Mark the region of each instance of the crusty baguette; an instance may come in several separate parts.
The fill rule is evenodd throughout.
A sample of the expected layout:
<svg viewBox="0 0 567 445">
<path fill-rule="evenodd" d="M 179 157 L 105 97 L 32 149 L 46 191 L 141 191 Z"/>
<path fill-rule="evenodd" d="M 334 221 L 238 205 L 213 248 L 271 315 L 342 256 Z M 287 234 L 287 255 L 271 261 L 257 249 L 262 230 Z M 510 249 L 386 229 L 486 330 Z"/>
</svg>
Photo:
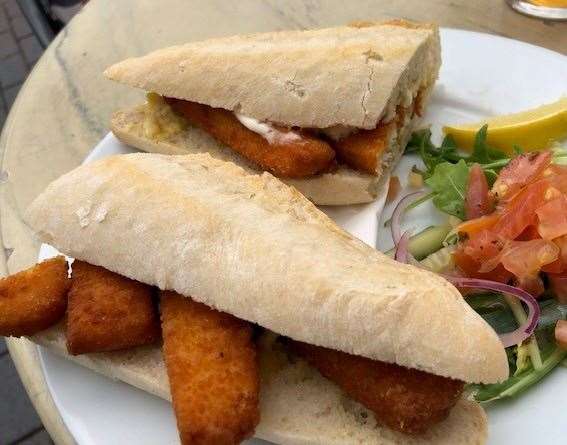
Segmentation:
<svg viewBox="0 0 567 445">
<path fill-rule="evenodd" d="M 457 403 L 446 420 L 431 428 L 425 435 L 414 437 L 402 434 L 377 425 L 371 412 L 344 395 L 339 388 L 300 360 L 292 362 L 269 341 L 261 341 L 260 358 L 262 377 L 260 396 L 261 420 L 256 429 L 256 437 L 284 445 L 478 445 L 486 443 L 488 433 L 486 415 L 477 403 L 463 399 Z M 65 337 L 62 327 L 57 326 L 32 337 L 33 341 L 47 347 L 64 357 L 113 379 L 120 380 L 165 399 L 170 400 L 170 390 L 160 347 L 143 347 L 128 351 L 70 356 L 65 349 Z"/>
<path fill-rule="evenodd" d="M 141 150 L 153 153 L 176 155 L 202 153 L 208 153 L 216 159 L 232 162 L 244 168 L 249 172 L 258 173 L 258 169 L 237 153 L 217 141 L 205 132 L 195 127 L 190 127 L 178 133 L 159 139 L 147 137 L 143 132 L 144 112 L 144 105 L 129 110 L 119 111 L 114 114 L 111 123 L 111 128 L 115 136 L 123 142 Z M 333 173 L 327 173 L 304 179 L 281 179 L 286 183 L 295 187 L 313 202 L 319 205 L 341 205 L 365 203 L 374 201 L 383 182 L 389 171 L 397 162 L 410 136 L 413 125 L 407 124 L 400 132 L 401 143 L 394 143 L 391 147 L 391 155 L 385 169 L 377 176 L 357 172 L 349 168 L 343 166 Z"/>
<path fill-rule="evenodd" d="M 496 334 L 464 301 L 457 289 L 438 275 L 396 262 L 345 232 L 297 191 L 268 174 L 251 175 L 233 164 L 216 160 L 207 154 L 182 156 L 131 154 L 110 157 L 81 166 L 53 182 L 30 206 L 27 219 L 43 241 L 53 245 L 69 256 L 98 265 L 136 280 L 187 295 L 198 301 L 297 340 L 465 381 L 490 383 L 505 380 L 509 374 L 506 354 Z"/>
<path fill-rule="evenodd" d="M 285 31 L 215 39 L 162 49 L 142 57 L 127 59 L 108 68 L 104 73 L 110 79 L 165 96 L 188 100 L 239 112 L 248 116 L 289 126 L 324 128 L 340 125 L 371 129 L 383 118 L 393 118 L 396 107 L 415 96 L 419 88 L 432 85 L 437 75 L 440 63 L 440 55 L 438 31 L 435 26 L 414 24 L 402 21 L 395 21 L 388 23 L 373 23 L 305 31 Z"/>
<path fill-rule="evenodd" d="M 394 20 L 386 23 L 368 22 L 333 28 L 307 31 L 286 31 L 216 39 L 163 49 L 140 58 L 128 59 L 109 68 L 105 73 L 111 79 L 163 95 L 223 108 L 256 118 L 291 126 L 323 128 L 341 126 L 372 129 L 381 121 L 391 121 L 400 107 L 409 107 L 418 94 L 424 104 L 438 75 L 441 60 L 438 30 L 432 25 Z M 404 120 L 386 151 L 377 158 L 375 174 L 368 175 L 342 166 L 338 171 L 301 179 L 286 179 L 286 183 L 294 186 L 315 203 L 321 205 L 340 205 L 366 203 L 374 200 L 389 171 L 398 161 L 418 118 Z M 208 151 L 214 157 L 233 162 L 257 172 L 255 167 L 202 131 L 192 127 L 163 138 L 149 137 L 144 130 L 144 113 L 141 108 L 116 113 L 111 124 L 114 134 L 123 142 L 145 151 L 166 154 L 184 154 Z"/>
<path fill-rule="evenodd" d="M 398 162 L 419 118 L 416 114 L 414 117 L 407 116 L 391 141 L 386 153 L 381 157 L 376 175 L 361 173 L 345 166 L 340 166 L 337 171 L 302 179 L 280 179 L 285 183 L 293 186 L 314 203 L 320 205 L 342 205 L 368 203 L 375 200 L 390 171 Z M 240 155 L 216 140 L 203 130 L 191 126 L 158 138 L 148 136 L 143 128 L 150 112 L 147 105 L 140 105 L 131 109 L 115 112 L 111 121 L 111 128 L 115 136 L 124 143 L 147 152 L 174 155 L 208 153 L 216 159 L 233 162 L 243 168 L 248 172 L 257 173 L 261 171 Z M 429 96 L 432 88 L 426 88 L 420 93 L 425 102 Z"/>
</svg>

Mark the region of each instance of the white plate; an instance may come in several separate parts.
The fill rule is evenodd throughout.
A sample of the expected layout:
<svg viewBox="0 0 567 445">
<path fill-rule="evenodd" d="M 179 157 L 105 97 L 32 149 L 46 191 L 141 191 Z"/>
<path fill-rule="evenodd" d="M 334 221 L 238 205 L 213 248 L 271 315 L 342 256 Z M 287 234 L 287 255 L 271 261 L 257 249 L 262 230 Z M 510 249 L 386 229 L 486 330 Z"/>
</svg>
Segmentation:
<svg viewBox="0 0 567 445">
<path fill-rule="evenodd" d="M 555 100 L 567 92 L 567 58 L 557 53 L 509 39 L 477 33 L 455 30 L 442 30 L 443 64 L 439 80 L 424 119 L 426 124 L 431 124 L 435 134 L 439 136 L 439 128 L 443 123 L 469 121 L 495 114 L 517 111 Z M 122 383 L 112 381 L 55 356 L 39 347 L 44 372 L 50 391 L 67 427 L 80 445 L 123 444 L 178 444 L 178 438 L 171 406 L 166 402 Z M 534 390 L 515 401 L 500 403 L 488 408 L 490 427 L 490 444 L 532 445 L 536 443 L 555 444 L 567 444 L 567 370 L 563 368 L 557 370 Z M 382 202 L 366 206 L 354 206 L 329 211 L 330 215 L 346 228 L 369 244 L 374 244 L 378 226 L 376 215 Z M 430 207 L 424 206 L 407 217 L 407 226 L 419 229 L 431 224 L 439 215 Z M 128 148 L 120 144 L 111 136 L 107 136 L 92 152 L 89 159 L 125 152 Z M 405 184 L 408 170 L 416 160 L 406 156 L 395 172 Z M 378 237 L 379 248 L 391 247 L 388 231 L 381 230 Z M 42 249 L 41 257 L 49 256 L 49 249 Z M 247 443 L 258 445 L 265 442 L 252 440 Z M 392 209 L 390 204 L 383 214 L 389 215 Z"/>
</svg>

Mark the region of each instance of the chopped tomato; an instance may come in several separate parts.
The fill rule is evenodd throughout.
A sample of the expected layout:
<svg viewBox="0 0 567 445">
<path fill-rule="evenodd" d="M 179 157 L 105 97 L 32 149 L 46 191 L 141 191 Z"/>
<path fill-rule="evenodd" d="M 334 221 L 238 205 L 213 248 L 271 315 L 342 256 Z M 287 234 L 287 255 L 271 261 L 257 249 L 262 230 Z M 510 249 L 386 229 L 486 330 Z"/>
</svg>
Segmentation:
<svg viewBox="0 0 567 445">
<path fill-rule="evenodd" d="M 567 198 L 559 192 L 559 196 L 545 203 L 536 210 L 539 222 L 538 231 L 542 238 L 550 240 L 567 234 Z"/>
<path fill-rule="evenodd" d="M 516 240 L 521 241 L 527 241 L 541 238 L 536 225 L 529 225 L 516 239 Z"/>
<path fill-rule="evenodd" d="M 454 260 L 458 268 L 468 276 L 476 278 L 482 278 L 502 282 L 507 282 L 513 276 L 510 272 L 505 270 L 498 262 L 493 260 L 499 257 L 505 243 L 495 234 L 488 230 L 484 230 L 462 243 L 454 255 Z M 491 262 L 495 262 L 492 266 L 486 267 Z"/>
<path fill-rule="evenodd" d="M 465 214 L 467 220 L 478 218 L 492 212 L 494 208 L 493 200 L 489 192 L 489 186 L 485 175 L 480 165 L 475 163 L 470 170 L 465 200 Z"/>
<path fill-rule="evenodd" d="M 567 236 L 563 236 L 555 239 L 553 241 L 557 246 L 560 250 L 560 258 L 562 262 L 566 267 L 567 265 Z"/>
<path fill-rule="evenodd" d="M 458 233 L 466 234 L 470 237 L 484 230 L 489 229 L 495 225 L 499 218 L 499 214 L 494 213 L 493 214 L 474 219 L 461 223 L 457 228 Z"/>
<path fill-rule="evenodd" d="M 567 320 L 558 320 L 555 327 L 555 332 L 554 332 L 557 345 L 561 348 L 567 350 Z"/>
<path fill-rule="evenodd" d="M 494 225 L 493 230 L 502 237 L 511 240 L 516 239 L 528 226 L 537 224 L 536 209 L 542 205 L 545 201 L 545 192 L 549 186 L 549 182 L 544 180 L 540 180 L 528 186 L 513 198 L 504 209 L 503 213 L 498 222 Z"/>
<path fill-rule="evenodd" d="M 492 231 L 484 230 L 473 237 L 472 237 L 464 243 L 464 251 L 473 258 L 480 261 L 484 261 L 492 258 L 500 254 L 504 247 L 504 240 Z"/>
<path fill-rule="evenodd" d="M 549 273 L 548 277 L 551 289 L 553 291 L 555 298 L 559 303 L 563 304 L 567 304 L 567 276 L 565 273 L 561 274 L 555 274 Z"/>
<path fill-rule="evenodd" d="M 539 277 L 539 274 L 543 266 L 553 263 L 558 259 L 560 250 L 553 242 L 541 239 L 526 241 L 511 241 L 507 243 L 501 254 L 500 261 L 504 268 L 512 273 L 517 278 L 519 286 L 536 296 L 543 292 L 543 285 Z"/>
<path fill-rule="evenodd" d="M 512 197 L 525 186 L 538 178 L 546 169 L 550 165 L 552 158 L 552 153 L 548 151 L 533 152 L 520 155 L 510 161 L 508 165 L 501 170 L 492 188 L 493 193 L 501 200 L 506 200 Z"/>
<path fill-rule="evenodd" d="M 519 287 L 526 291 L 536 298 L 540 296 L 545 290 L 543 282 L 539 275 L 532 276 L 519 278 L 515 279 L 515 286 Z"/>
<path fill-rule="evenodd" d="M 465 253 L 463 249 L 458 249 L 453 254 L 453 258 L 458 268 L 463 274 L 465 276 L 475 278 L 484 279 L 506 283 L 512 278 L 512 274 L 501 265 L 499 265 L 489 272 L 485 273 L 478 272 L 482 266 L 482 262 L 476 260 Z"/>
<path fill-rule="evenodd" d="M 567 173 L 560 174 L 552 174 L 543 178 L 549 182 L 551 186 L 561 193 L 567 194 Z"/>
<path fill-rule="evenodd" d="M 555 164 L 550 164 L 548 167 L 542 174 L 543 177 L 567 175 L 567 165 Z"/>
<path fill-rule="evenodd" d="M 513 279 L 514 283 L 537 297 L 545 291 L 541 273 L 546 274 L 555 293 L 567 303 L 567 166 L 551 165 L 552 155 L 550 151 L 522 155 L 512 160 L 501 172 L 490 193 L 482 167 L 474 164 L 470 171 L 465 203 L 465 213 L 468 219 L 457 227 L 457 231 L 467 237 L 459 246 L 453 257 L 459 270 L 469 277 L 490 279 L 507 283 Z M 493 209 L 493 197 L 499 199 L 497 207 Z"/>
<path fill-rule="evenodd" d="M 560 257 L 554 261 L 553 262 L 543 266 L 541 269 L 542 272 L 551 273 L 561 273 L 563 269 L 563 263 Z"/>
</svg>

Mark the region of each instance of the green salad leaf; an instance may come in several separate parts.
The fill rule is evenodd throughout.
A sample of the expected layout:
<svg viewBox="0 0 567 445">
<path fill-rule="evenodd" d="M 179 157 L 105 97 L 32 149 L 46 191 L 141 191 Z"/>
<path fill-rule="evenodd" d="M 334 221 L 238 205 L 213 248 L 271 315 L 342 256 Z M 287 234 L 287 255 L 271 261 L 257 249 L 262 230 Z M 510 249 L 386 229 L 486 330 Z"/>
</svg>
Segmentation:
<svg viewBox="0 0 567 445">
<path fill-rule="evenodd" d="M 465 220 L 465 200 L 470 169 L 474 163 L 479 164 L 485 173 L 489 185 L 493 184 L 501 170 L 516 156 L 524 152 L 518 147 L 514 147 L 514 153 L 510 155 L 490 147 L 487 142 L 488 126 L 483 126 L 476 134 L 473 150 L 469 153 L 460 150 L 450 136 L 445 137 L 440 146 L 436 146 L 431 139 L 431 131 L 427 129 L 415 132 L 407 146 L 406 153 L 415 153 L 421 157 L 424 167 L 420 168 L 414 165 L 413 171 L 422 175 L 431 192 L 413 203 L 407 208 L 412 208 L 430 199 L 440 211 Z M 522 393 L 536 384 L 560 364 L 567 366 L 567 352 L 557 346 L 554 333 L 555 324 L 561 319 L 567 319 L 567 305 L 560 305 L 548 291 L 538 299 L 541 313 L 535 332 L 521 344 L 506 348 L 510 372 L 510 378 L 501 383 L 488 385 L 468 385 L 468 389 L 477 401 L 484 402 L 515 396 Z M 525 310 L 520 301 L 512 297 L 496 293 L 485 292 L 478 294 L 469 294 L 466 298 L 471 307 L 499 334 L 513 331 L 526 320 Z M 567 165 L 567 149 L 553 149 L 553 162 Z M 428 258 L 435 256 L 434 252 Z"/>
<path fill-rule="evenodd" d="M 473 392 L 475 400 L 482 402 L 487 402 L 519 395 L 527 389 L 537 383 L 564 360 L 567 356 L 567 351 L 556 346 L 552 351 L 545 356 L 542 367 L 536 370 L 530 367 L 525 371 L 511 377 L 502 383 L 483 385 L 475 385 Z"/>
<path fill-rule="evenodd" d="M 446 135 L 439 147 L 435 146 L 431 140 L 432 135 L 430 129 L 424 129 L 414 132 L 406 148 L 405 153 L 414 153 L 419 154 L 425 166 L 425 171 L 417 170 L 426 179 L 432 176 L 436 167 L 440 164 L 447 162 L 455 164 L 463 160 L 469 166 L 476 162 L 482 166 L 486 166 L 485 171 L 490 170 L 489 177 L 495 179 L 499 170 L 510 160 L 510 156 L 505 153 L 490 147 L 487 143 L 487 135 L 488 127 L 486 125 L 479 129 L 475 137 L 473 151 L 469 154 L 459 149 L 451 135 Z"/>
<path fill-rule="evenodd" d="M 560 304 L 555 300 L 551 298 L 539 302 L 541 314 L 535 333 L 536 340 L 541 356 L 541 365 L 536 367 L 528 358 L 531 340 L 525 341 L 522 345 L 506 348 L 509 364 L 511 377 L 502 383 L 485 385 L 469 385 L 475 400 L 485 402 L 519 395 L 539 382 L 557 366 L 567 359 L 567 351 L 557 347 L 554 336 L 554 327 L 557 320 L 567 319 L 567 305 Z M 509 332 L 517 327 L 517 323 L 503 296 L 496 293 L 481 293 L 467 297 L 467 301 L 475 311 L 481 315 L 498 333 Z"/>
<path fill-rule="evenodd" d="M 487 139 L 488 125 L 483 125 L 476 134 L 472 154 L 464 159 L 470 164 L 476 163 L 483 165 L 494 163 L 496 161 L 504 159 L 510 159 L 510 156 L 503 152 L 490 147 L 487 143 Z"/>
<path fill-rule="evenodd" d="M 439 210 L 464 219 L 464 201 L 469 170 L 474 163 L 480 164 L 484 171 L 490 186 L 494 183 L 499 172 L 511 159 L 508 155 L 489 146 L 486 141 L 488 128 L 485 124 L 476 134 L 473 150 L 470 154 L 459 149 L 454 140 L 450 135 L 445 136 L 440 146 L 436 146 L 431 140 L 432 135 L 430 129 L 425 129 L 414 132 L 404 152 L 419 154 L 426 169 L 422 170 L 414 166 L 413 171 L 422 175 L 425 181 L 433 190 L 433 194 L 426 199 L 432 198 L 434 203 Z"/>
<path fill-rule="evenodd" d="M 465 218 L 464 204 L 468 181 L 469 169 L 465 161 L 462 159 L 455 164 L 448 162 L 444 162 L 436 165 L 432 175 L 424 182 L 434 191 L 433 201 L 436 207 L 445 213 L 456 216 L 461 219 Z"/>
<path fill-rule="evenodd" d="M 458 153 L 456 144 L 451 136 L 446 136 L 442 142 L 441 146 L 437 147 L 432 143 L 431 138 L 432 134 L 430 129 L 426 128 L 413 133 L 411 138 L 405 150 L 405 153 L 414 153 L 419 154 L 426 168 L 425 172 L 414 167 L 414 171 L 419 173 L 426 179 L 432 175 L 437 165 L 446 162 L 456 163 L 463 157 Z"/>
</svg>

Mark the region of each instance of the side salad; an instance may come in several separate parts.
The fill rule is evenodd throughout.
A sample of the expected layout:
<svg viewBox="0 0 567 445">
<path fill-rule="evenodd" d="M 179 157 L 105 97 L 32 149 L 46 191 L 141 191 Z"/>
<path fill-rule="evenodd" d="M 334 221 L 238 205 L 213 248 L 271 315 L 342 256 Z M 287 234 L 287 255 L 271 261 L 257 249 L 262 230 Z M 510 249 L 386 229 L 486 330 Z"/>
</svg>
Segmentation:
<svg viewBox="0 0 567 445">
<path fill-rule="evenodd" d="M 538 382 L 561 363 L 567 365 L 567 150 L 553 150 L 525 153 L 517 146 L 512 156 L 492 148 L 486 143 L 487 129 L 486 125 L 477 132 L 472 153 L 461 152 L 451 137 L 447 135 L 440 146 L 433 145 L 429 129 L 415 132 L 406 149 L 406 153 L 417 153 L 423 161 L 424 168 L 413 167 L 411 174 L 414 186 L 421 183 L 426 187 L 401 199 L 389 222 L 396 249 L 392 253 L 398 261 L 411 263 L 441 274 L 459 288 L 468 302 L 498 333 L 506 349 L 510 370 L 510 379 L 498 384 L 470 385 L 471 396 L 481 403 L 518 395 Z M 436 208 L 448 216 L 448 224 L 431 227 L 416 235 L 401 233 L 400 224 L 404 214 L 410 209 L 431 199 Z"/>
</svg>

